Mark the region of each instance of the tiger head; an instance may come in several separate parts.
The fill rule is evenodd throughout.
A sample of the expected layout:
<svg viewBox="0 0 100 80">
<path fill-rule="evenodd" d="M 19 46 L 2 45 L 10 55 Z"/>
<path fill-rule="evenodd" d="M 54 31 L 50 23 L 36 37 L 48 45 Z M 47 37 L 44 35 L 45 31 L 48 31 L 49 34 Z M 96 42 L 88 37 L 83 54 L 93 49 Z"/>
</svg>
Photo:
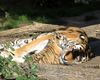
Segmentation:
<svg viewBox="0 0 100 80">
<path fill-rule="evenodd" d="M 61 63 L 64 64 L 74 63 L 77 64 L 82 62 L 87 61 L 91 58 L 91 53 L 92 55 L 88 42 L 88 37 L 84 31 L 82 29 L 74 27 L 70 27 L 64 30 L 58 30 L 57 32 L 61 33 L 61 34 L 65 35 L 66 38 L 68 42 L 67 45 L 66 50 L 64 50 L 60 58 Z"/>
</svg>

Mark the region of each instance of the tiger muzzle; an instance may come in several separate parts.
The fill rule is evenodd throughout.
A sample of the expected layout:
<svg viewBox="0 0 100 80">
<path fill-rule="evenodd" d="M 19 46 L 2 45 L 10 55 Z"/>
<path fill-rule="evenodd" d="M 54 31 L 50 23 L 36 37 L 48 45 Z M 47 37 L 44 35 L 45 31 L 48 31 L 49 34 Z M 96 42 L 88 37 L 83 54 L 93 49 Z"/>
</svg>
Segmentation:
<svg viewBox="0 0 100 80">
<path fill-rule="evenodd" d="M 69 42 L 68 43 L 66 46 L 66 49 L 63 50 L 61 56 L 60 55 L 60 60 L 61 64 L 65 64 L 63 65 L 69 64 L 70 60 L 74 60 L 77 59 L 77 62 L 78 61 L 82 60 L 80 58 L 82 58 L 82 55 L 80 54 L 82 54 L 81 51 L 82 46 L 73 41 Z M 81 56 L 79 59 L 76 58 L 79 57 L 77 56 Z M 71 56 L 68 55 L 71 54 Z M 74 62 L 75 61 L 71 62 L 74 63 Z M 69 52 L 70 52 L 70 53 L 69 54 Z M 68 58 L 65 58 L 66 57 Z M 70 57 L 70 58 L 69 59 L 69 57 Z"/>
</svg>

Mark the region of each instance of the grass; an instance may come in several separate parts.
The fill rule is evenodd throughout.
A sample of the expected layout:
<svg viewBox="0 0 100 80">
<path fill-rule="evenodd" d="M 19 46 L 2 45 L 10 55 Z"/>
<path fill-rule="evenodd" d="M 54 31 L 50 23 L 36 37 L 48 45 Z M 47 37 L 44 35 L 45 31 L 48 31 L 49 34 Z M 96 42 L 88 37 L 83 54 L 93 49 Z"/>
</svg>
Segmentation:
<svg viewBox="0 0 100 80">
<path fill-rule="evenodd" d="M 26 62 L 24 64 L 18 65 L 16 62 L 12 61 L 11 62 L 11 57 L 7 58 L 4 58 L 0 57 L 0 75 L 2 79 L 6 80 L 7 78 L 7 80 L 10 79 L 14 80 L 12 79 L 21 80 L 38 80 L 38 78 L 36 74 L 37 70 L 36 66 L 37 65 L 33 64 L 32 59 L 31 57 L 26 57 Z"/>
</svg>

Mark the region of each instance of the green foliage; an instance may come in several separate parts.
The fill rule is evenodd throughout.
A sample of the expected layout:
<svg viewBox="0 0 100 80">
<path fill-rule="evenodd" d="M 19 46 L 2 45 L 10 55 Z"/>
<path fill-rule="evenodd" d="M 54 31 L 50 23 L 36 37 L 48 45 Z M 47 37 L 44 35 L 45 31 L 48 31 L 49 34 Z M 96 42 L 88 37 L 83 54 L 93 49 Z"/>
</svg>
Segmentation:
<svg viewBox="0 0 100 80">
<path fill-rule="evenodd" d="M 2 23 L 0 23 L 1 24 L 2 24 L 0 28 L 0 30 L 5 30 L 19 27 L 19 26 L 27 24 L 25 25 L 30 24 L 31 24 L 32 21 L 25 15 L 20 15 L 22 16 L 16 16 L 10 17 L 12 16 L 5 18 L 6 20 Z"/>
<path fill-rule="evenodd" d="M 75 3 L 75 1 L 78 1 L 76 0 L 56 0 L 58 1 L 50 0 L 21 0 L 23 1 L 17 0 L 11 1 L 5 0 L 1 0 L 0 3 L 0 9 L 3 9 L 4 12 L 8 12 L 10 15 L 11 16 L 6 19 L 2 19 L 4 20 L 0 22 L 0 30 L 4 30 L 9 29 L 16 28 L 23 25 L 24 24 L 29 24 L 33 21 L 31 20 L 44 23 L 54 23 L 54 25 L 56 21 L 55 20 L 54 22 L 55 18 L 64 17 L 77 16 L 87 12 L 95 10 L 99 10 L 100 8 L 99 3 L 100 5 L 100 1 L 99 0 L 93 1 L 95 0 L 85 0 L 90 2 L 87 4 L 80 3 L 83 1 L 83 0 L 77 0 L 79 1 L 79 3 Z M 90 16 L 89 19 L 91 19 Z M 3 13 L 2 15 L 4 15 Z M 87 18 L 86 20 L 88 20 Z M 58 23 L 59 25 L 59 22 Z"/>
<path fill-rule="evenodd" d="M 46 23 L 50 22 L 50 19 L 46 18 L 48 17 L 43 16 L 39 16 L 35 18 L 34 21 L 42 23 Z"/>
<path fill-rule="evenodd" d="M 23 64 L 17 64 L 16 62 L 12 61 L 11 62 L 11 57 L 7 58 L 4 58 L 0 57 L 0 73 L 4 78 L 5 79 L 10 79 L 23 80 L 38 80 L 38 79 L 35 73 L 36 73 L 37 69 L 35 64 L 33 64 L 31 57 L 26 58 L 26 62 Z"/>
<path fill-rule="evenodd" d="M 28 23 L 29 24 L 31 22 L 26 15 L 21 15 L 23 16 L 19 16 L 15 23 L 17 24 L 15 25 L 24 24 Z"/>
</svg>

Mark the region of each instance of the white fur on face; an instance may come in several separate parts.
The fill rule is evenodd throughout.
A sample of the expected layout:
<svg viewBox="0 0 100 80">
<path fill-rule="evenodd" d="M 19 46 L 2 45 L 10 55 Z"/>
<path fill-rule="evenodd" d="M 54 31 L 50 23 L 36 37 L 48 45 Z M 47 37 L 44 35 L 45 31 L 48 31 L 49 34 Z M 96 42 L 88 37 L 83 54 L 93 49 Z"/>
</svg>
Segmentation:
<svg viewBox="0 0 100 80">
<path fill-rule="evenodd" d="M 80 45 L 75 45 L 74 49 L 76 49 L 80 50 L 82 46 Z"/>
</svg>

